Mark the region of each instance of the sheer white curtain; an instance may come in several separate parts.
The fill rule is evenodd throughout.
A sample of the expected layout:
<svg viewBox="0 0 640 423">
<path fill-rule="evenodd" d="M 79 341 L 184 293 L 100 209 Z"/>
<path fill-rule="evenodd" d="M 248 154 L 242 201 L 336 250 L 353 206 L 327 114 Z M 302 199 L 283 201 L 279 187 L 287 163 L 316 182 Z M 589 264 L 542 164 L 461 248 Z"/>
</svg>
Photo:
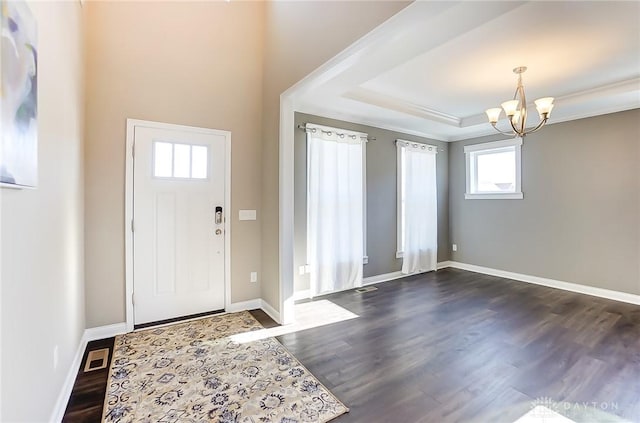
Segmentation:
<svg viewBox="0 0 640 423">
<path fill-rule="evenodd" d="M 307 259 L 310 266 L 310 296 L 361 286 L 363 275 L 363 209 L 364 205 L 363 180 L 363 146 L 366 134 L 307 124 L 307 171 L 308 182 L 307 205 Z"/>
<path fill-rule="evenodd" d="M 404 153 L 402 176 L 403 174 L 404 202 L 404 240 L 402 273 L 407 274 L 426 271 L 435 270 L 437 263 L 437 196 L 436 173 L 436 160 L 437 148 L 422 144 L 397 140 L 398 155 Z"/>
</svg>

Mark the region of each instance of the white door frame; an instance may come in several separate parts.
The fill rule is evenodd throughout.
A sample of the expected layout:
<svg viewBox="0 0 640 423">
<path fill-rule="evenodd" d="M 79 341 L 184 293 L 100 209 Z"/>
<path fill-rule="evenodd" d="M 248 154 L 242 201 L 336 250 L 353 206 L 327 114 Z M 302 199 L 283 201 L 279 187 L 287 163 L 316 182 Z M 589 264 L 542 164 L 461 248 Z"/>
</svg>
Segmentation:
<svg viewBox="0 0 640 423">
<path fill-rule="evenodd" d="M 125 235 L 125 310 L 127 331 L 134 331 L 134 316 L 133 303 L 134 281 L 133 272 L 134 258 L 132 222 L 133 218 L 134 196 L 134 136 L 136 127 L 144 127 L 158 129 L 173 130 L 225 136 L 225 193 L 224 204 L 225 216 L 224 220 L 225 240 L 224 287 L 225 310 L 231 303 L 231 287 L 230 276 L 231 250 L 230 246 L 231 234 L 231 132 L 228 131 L 172 124 L 134 119 L 127 119 L 126 138 L 125 185 L 125 223 L 124 227 Z"/>
</svg>

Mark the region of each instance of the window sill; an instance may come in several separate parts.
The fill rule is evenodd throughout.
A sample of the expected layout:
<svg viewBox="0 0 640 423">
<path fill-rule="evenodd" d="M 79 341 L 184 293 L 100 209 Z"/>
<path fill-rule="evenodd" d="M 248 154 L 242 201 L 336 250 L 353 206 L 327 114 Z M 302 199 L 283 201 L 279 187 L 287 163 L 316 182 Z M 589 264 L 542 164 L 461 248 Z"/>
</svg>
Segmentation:
<svg viewBox="0 0 640 423">
<path fill-rule="evenodd" d="M 499 199 L 523 199 L 523 195 L 522 191 L 517 193 L 505 193 L 477 194 L 473 194 L 465 193 L 465 199 L 469 200 L 470 199 L 490 199 L 494 200 Z"/>
</svg>

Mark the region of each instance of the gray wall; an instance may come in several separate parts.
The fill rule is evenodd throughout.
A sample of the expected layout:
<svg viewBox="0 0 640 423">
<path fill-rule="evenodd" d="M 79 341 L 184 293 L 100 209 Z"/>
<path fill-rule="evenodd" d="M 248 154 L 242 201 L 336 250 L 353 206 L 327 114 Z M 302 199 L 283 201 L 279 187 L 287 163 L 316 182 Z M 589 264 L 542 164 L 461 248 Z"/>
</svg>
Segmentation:
<svg viewBox="0 0 640 423">
<path fill-rule="evenodd" d="M 526 137 L 522 149 L 522 180 L 523 200 L 464 200 L 465 170 L 464 146 L 503 138 L 485 137 L 451 143 L 449 153 L 451 242 L 458 244 L 458 251 L 452 254 L 452 260 L 460 262 L 635 294 L 640 293 L 640 109 L 569 122 L 550 125 L 539 132 Z"/>
<path fill-rule="evenodd" d="M 437 158 L 438 209 L 438 261 L 450 260 L 449 248 L 448 143 L 353 123 L 304 114 L 296 112 L 295 125 L 312 123 L 368 133 L 372 137 L 377 138 L 367 143 L 367 252 L 370 262 L 364 266 L 364 276 L 368 277 L 401 270 L 402 260 L 395 258 L 396 252 L 396 147 L 394 143 L 397 138 L 433 144 L 439 147 Z M 295 139 L 295 208 L 294 221 L 295 243 L 294 262 L 296 271 L 294 285 L 296 291 L 310 288 L 308 275 L 299 276 L 298 267 L 306 263 L 306 137 L 305 131 L 297 129 Z"/>
</svg>

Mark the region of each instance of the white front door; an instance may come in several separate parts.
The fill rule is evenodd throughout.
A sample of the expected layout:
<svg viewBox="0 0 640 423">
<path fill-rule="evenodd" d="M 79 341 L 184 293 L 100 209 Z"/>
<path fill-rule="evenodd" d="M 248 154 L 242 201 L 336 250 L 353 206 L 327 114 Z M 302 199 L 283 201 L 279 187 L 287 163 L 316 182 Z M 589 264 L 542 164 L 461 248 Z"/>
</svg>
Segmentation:
<svg viewBox="0 0 640 423">
<path fill-rule="evenodd" d="M 167 125 L 159 127 L 136 125 L 134 129 L 133 216 L 133 291 L 134 324 L 140 324 L 211 311 L 224 309 L 225 305 L 225 235 L 224 214 L 228 211 L 225 202 L 226 150 L 231 135 L 227 132 Z"/>
</svg>

